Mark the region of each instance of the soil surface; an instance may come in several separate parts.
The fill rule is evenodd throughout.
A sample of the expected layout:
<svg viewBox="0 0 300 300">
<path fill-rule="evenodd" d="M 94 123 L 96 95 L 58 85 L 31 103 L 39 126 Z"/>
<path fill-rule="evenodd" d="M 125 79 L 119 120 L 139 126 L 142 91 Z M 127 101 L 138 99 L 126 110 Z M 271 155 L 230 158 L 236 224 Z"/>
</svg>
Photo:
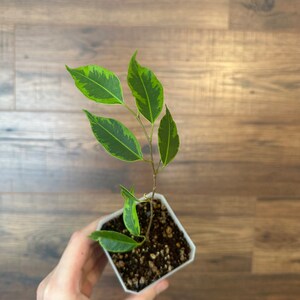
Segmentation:
<svg viewBox="0 0 300 300">
<path fill-rule="evenodd" d="M 109 253 L 123 280 L 128 289 L 135 291 L 139 291 L 169 272 L 181 265 L 189 259 L 190 248 L 183 234 L 174 222 L 164 205 L 158 200 L 153 201 L 154 214 L 153 221 L 149 237 L 150 241 L 144 242 L 140 247 L 136 248 L 129 252 L 123 253 Z M 141 203 L 137 205 L 137 211 L 139 218 L 141 230 L 141 234 L 145 236 L 150 216 L 150 203 Z M 123 217 L 122 215 L 108 222 L 102 226 L 102 230 L 110 230 L 117 231 L 132 237 L 126 228 L 123 222 Z"/>
</svg>

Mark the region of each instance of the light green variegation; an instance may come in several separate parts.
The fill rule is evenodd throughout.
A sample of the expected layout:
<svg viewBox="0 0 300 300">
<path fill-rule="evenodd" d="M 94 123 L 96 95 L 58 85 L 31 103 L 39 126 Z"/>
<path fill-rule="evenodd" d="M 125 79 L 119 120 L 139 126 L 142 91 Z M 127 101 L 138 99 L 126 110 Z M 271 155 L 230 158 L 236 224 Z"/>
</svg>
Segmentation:
<svg viewBox="0 0 300 300">
<path fill-rule="evenodd" d="M 177 127 L 167 107 L 166 108 L 166 113 L 162 119 L 161 118 L 160 125 L 158 131 L 158 141 L 160 156 L 162 162 L 164 166 L 165 166 L 173 160 L 177 153 L 179 148 L 179 137 L 177 131 Z"/>
<path fill-rule="evenodd" d="M 145 118 L 153 124 L 161 112 L 163 105 L 164 99 L 163 92 L 163 88 L 161 84 L 153 72 L 149 69 L 140 65 L 136 60 L 137 50 L 132 57 L 129 65 L 128 72 L 127 81 L 132 93 L 136 100 L 136 104 L 139 111 Z"/>
<path fill-rule="evenodd" d="M 143 156 L 140 144 L 132 132 L 120 122 L 114 119 L 96 116 L 85 110 L 84 110 L 90 122 L 91 127 L 94 134 L 96 138 L 108 153 L 117 158 L 121 160 L 130 162 L 135 161 L 142 160 Z"/>
<path fill-rule="evenodd" d="M 123 97 L 122 90 L 119 78 L 112 72 L 104 68 L 100 67 L 96 65 L 90 65 L 86 66 L 80 67 L 72 69 L 67 66 L 66 67 L 69 72 L 73 78 L 78 89 L 88 98 L 99 103 L 108 104 L 121 104 L 124 102 Z"/>
<path fill-rule="evenodd" d="M 130 251 L 135 248 L 141 244 L 137 242 L 131 238 L 125 235 L 118 232 L 112 231 L 100 230 L 102 231 L 96 231 L 92 233 L 89 237 L 95 241 L 98 241 L 103 248 L 110 252 L 126 252 Z"/>
<path fill-rule="evenodd" d="M 139 236 L 140 234 L 140 226 L 138 217 L 136 209 L 136 204 L 139 200 L 128 190 L 123 186 L 119 186 L 121 187 L 121 194 L 125 200 L 124 204 L 123 213 L 123 220 L 125 225 L 128 230 L 132 235 Z"/>
</svg>

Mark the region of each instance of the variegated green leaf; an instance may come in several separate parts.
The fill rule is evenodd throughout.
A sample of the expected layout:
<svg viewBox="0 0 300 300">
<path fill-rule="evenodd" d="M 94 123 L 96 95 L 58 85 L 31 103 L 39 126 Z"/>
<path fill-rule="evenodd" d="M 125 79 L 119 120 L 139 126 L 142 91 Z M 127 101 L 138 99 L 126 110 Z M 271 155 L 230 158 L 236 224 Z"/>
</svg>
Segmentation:
<svg viewBox="0 0 300 300">
<path fill-rule="evenodd" d="M 162 119 L 161 118 L 160 125 L 158 131 L 158 142 L 160 155 L 162 163 L 166 166 L 176 155 L 179 149 L 179 136 L 178 136 L 176 124 L 173 119 L 167 107 L 166 108 L 166 113 Z"/>
<path fill-rule="evenodd" d="M 138 217 L 136 209 L 136 204 L 139 200 L 128 190 L 123 186 L 119 186 L 121 187 L 121 193 L 125 201 L 124 203 L 123 216 L 123 220 L 125 225 L 128 230 L 132 235 L 139 236 L 140 234 L 140 226 Z"/>
<path fill-rule="evenodd" d="M 88 98 L 99 103 L 108 104 L 120 104 L 124 103 L 123 98 L 122 90 L 119 78 L 112 72 L 106 69 L 96 65 L 89 65 L 72 69 L 67 66 L 66 67 L 69 72 L 73 78 L 78 89 Z"/>
<path fill-rule="evenodd" d="M 162 85 L 153 72 L 149 69 L 140 65 L 136 60 L 137 50 L 132 57 L 129 65 L 128 72 L 127 81 L 132 93 L 136 100 L 136 104 L 139 111 L 145 118 L 153 124 L 161 112 L 163 106 L 164 98 L 163 93 L 163 89 Z"/>
<path fill-rule="evenodd" d="M 101 144 L 107 152 L 118 159 L 131 162 L 132 161 L 142 160 L 143 156 L 140 144 L 132 132 L 120 122 L 114 119 L 96 116 L 85 110 L 84 110 L 90 122 L 91 127 L 94 134 L 96 138 Z"/>
<path fill-rule="evenodd" d="M 132 186 L 129 191 L 130 191 L 130 193 L 134 195 L 135 191 L 134 185 L 132 185 Z"/>
<path fill-rule="evenodd" d="M 95 241 L 98 241 L 103 248 L 110 252 L 126 252 L 130 251 L 135 248 L 141 244 L 137 242 L 131 238 L 125 235 L 118 232 L 113 231 L 99 230 L 101 231 L 96 231 L 92 233 L 89 237 Z"/>
</svg>

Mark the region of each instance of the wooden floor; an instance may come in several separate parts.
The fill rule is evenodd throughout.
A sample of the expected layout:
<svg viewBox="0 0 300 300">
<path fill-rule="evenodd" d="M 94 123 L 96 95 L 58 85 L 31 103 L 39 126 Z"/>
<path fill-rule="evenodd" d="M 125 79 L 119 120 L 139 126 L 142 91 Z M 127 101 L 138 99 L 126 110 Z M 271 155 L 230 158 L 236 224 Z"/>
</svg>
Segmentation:
<svg viewBox="0 0 300 300">
<path fill-rule="evenodd" d="M 166 196 L 197 246 L 197 257 L 194 263 L 172 277 L 170 290 L 158 298 L 164 300 L 300 300 L 300 0 L 164 0 L 160 1 L 120 0 L 48 0 L 0 0 L 0 282 L 1 300 L 33 300 L 38 283 L 57 262 L 71 233 L 101 215 L 112 212 L 123 205 L 117 186 L 134 184 L 139 195 L 151 190 L 151 179 L 149 166 L 139 163 L 127 164 L 109 157 L 95 141 L 81 109 L 86 108 L 95 113 L 121 118 L 138 136 L 144 146 L 145 142 L 133 119 L 120 108 L 102 106 L 87 100 L 77 91 L 65 69 L 65 63 L 72 67 L 93 63 L 109 68 L 119 75 L 123 84 L 126 101 L 133 104 L 132 98 L 126 84 L 126 72 L 129 60 L 135 49 L 139 49 L 138 60 L 155 71 L 165 87 L 165 98 L 176 121 L 181 138 L 181 151 L 176 159 L 159 178 L 158 190 Z M 121 299 L 125 297 L 110 267 L 106 268 L 104 277 L 97 287 L 94 299 Z"/>
</svg>

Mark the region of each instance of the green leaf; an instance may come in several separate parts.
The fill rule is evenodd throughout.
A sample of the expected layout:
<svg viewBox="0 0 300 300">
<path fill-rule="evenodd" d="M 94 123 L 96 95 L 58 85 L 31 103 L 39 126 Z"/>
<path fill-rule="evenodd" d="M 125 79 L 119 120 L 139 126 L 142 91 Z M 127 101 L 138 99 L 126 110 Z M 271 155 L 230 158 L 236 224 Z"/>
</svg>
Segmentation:
<svg viewBox="0 0 300 300">
<path fill-rule="evenodd" d="M 123 216 L 123 220 L 125 225 L 128 230 L 132 235 L 139 236 L 140 234 L 140 226 L 138 217 L 136 209 L 136 204 L 139 200 L 128 190 L 124 187 L 125 186 L 120 185 L 121 189 L 121 193 L 125 201 L 124 203 Z"/>
<path fill-rule="evenodd" d="M 108 104 L 121 104 L 124 102 L 122 92 L 122 90 L 119 78 L 112 72 L 106 69 L 96 65 L 88 65 L 86 66 L 80 67 L 72 69 L 67 66 L 66 67 L 69 72 L 73 78 L 78 89 L 88 98 L 99 103 Z"/>
<path fill-rule="evenodd" d="M 114 119 L 96 116 L 85 110 L 84 110 L 90 122 L 91 127 L 94 134 L 96 138 L 101 144 L 108 153 L 117 158 L 124 161 L 133 161 L 142 160 L 143 156 L 140 144 L 132 132 L 120 122 Z"/>
<path fill-rule="evenodd" d="M 167 107 L 166 108 L 166 113 L 162 119 L 161 118 L 160 125 L 158 131 L 158 142 L 160 155 L 163 165 L 165 166 L 173 160 L 177 153 L 179 149 L 179 138 L 176 125 Z"/>
<path fill-rule="evenodd" d="M 130 191 L 131 194 L 134 195 L 135 191 L 134 185 L 132 185 L 132 186 L 129 191 Z"/>
<path fill-rule="evenodd" d="M 132 57 L 129 65 L 128 72 L 127 81 L 132 93 L 136 100 L 136 104 L 139 111 L 145 118 L 153 124 L 161 112 L 163 105 L 164 100 L 162 84 L 159 81 L 153 72 L 149 69 L 140 65 L 136 60 L 137 50 Z"/>
<path fill-rule="evenodd" d="M 110 252 L 127 252 L 135 248 L 141 244 L 137 242 L 131 238 L 125 235 L 118 232 L 113 231 L 99 230 L 101 231 L 96 231 L 92 233 L 89 237 L 94 240 L 99 242 L 101 246 Z"/>
</svg>

